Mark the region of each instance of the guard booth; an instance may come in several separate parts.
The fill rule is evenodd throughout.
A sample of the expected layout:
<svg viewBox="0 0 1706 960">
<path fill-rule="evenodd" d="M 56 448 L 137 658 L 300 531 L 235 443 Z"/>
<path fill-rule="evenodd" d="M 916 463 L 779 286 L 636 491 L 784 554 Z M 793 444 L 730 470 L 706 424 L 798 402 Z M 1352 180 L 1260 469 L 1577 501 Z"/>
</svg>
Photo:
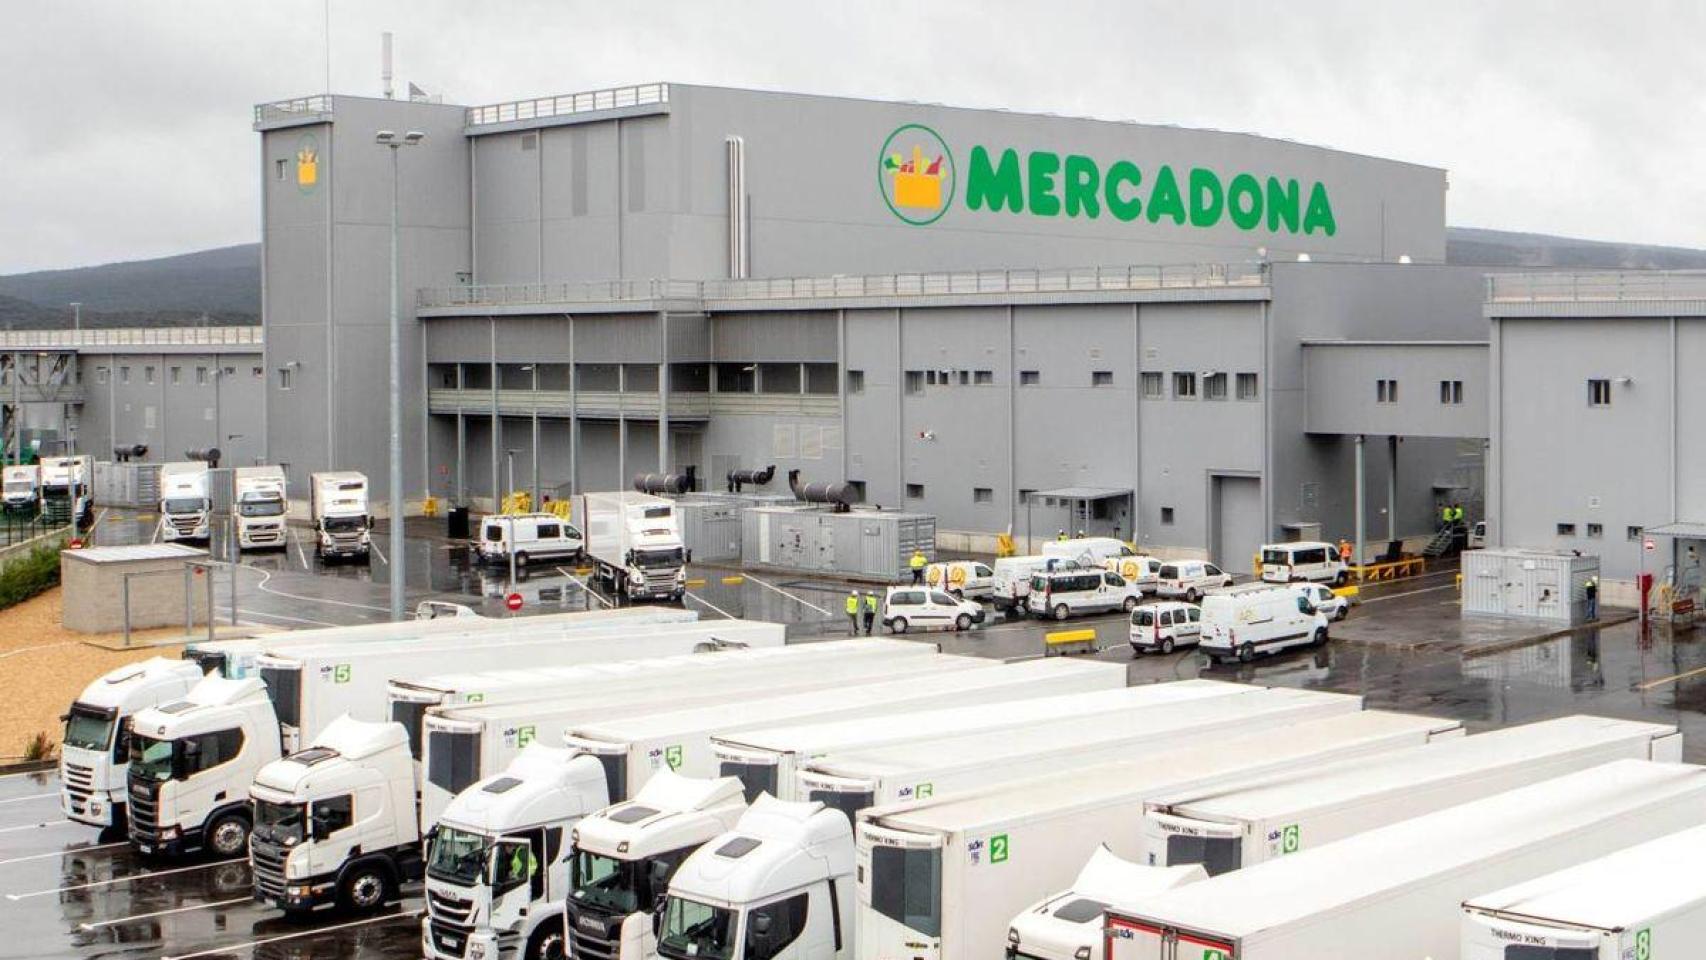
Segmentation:
<svg viewBox="0 0 1706 960">
<path fill-rule="evenodd" d="M 1562 551 L 1491 548 L 1465 552 L 1462 556 L 1462 614 L 1534 619 L 1568 626 L 1583 623 L 1588 620 L 1585 585 L 1589 578 L 1599 578 L 1599 557 Z"/>
</svg>

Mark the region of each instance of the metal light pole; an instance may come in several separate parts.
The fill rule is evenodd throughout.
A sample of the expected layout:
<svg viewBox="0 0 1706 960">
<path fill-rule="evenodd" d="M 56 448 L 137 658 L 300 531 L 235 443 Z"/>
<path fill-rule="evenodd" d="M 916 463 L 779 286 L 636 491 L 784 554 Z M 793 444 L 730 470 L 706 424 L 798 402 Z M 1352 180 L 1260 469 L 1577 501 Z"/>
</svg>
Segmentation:
<svg viewBox="0 0 1706 960">
<path fill-rule="evenodd" d="M 381 130 L 376 133 L 375 142 L 390 149 L 392 173 L 391 193 L 389 315 L 389 499 L 391 555 L 388 559 L 390 588 L 390 612 L 393 622 L 404 618 L 405 571 L 404 554 L 404 524 L 401 431 L 401 343 L 399 307 L 398 178 L 398 147 L 418 145 L 426 135 L 420 131 L 406 131 L 400 139 L 393 130 Z"/>
<path fill-rule="evenodd" d="M 508 522 L 510 582 L 513 586 L 516 580 L 517 572 L 516 530 L 515 521 L 512 517 Z M 500 510 L 502 506 L 502 500 L 513 494 L 514 490 L 514 456 L 517 451 L 513 449 L 506 449 L 506 465 L 508 494 L 504 498 L 500 498 Z"/>
</svg>

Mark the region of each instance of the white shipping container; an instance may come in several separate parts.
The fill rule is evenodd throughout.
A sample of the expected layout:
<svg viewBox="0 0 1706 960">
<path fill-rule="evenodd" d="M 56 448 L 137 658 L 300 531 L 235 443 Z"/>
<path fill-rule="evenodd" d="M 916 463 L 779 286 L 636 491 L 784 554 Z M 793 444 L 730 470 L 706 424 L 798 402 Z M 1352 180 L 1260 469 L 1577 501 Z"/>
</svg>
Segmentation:
<svg viewBox="0 0 1706 960">
<path fill-rule="evenodd" d="M 1360 960 L 1391 956 L 1396 945 L 1405 957 L 1459 960 L 1461 905 L 1465 899 L 1697 825 L 1706 819 L 1706 767 L 1625 759 L 1446 809 L 1149 898 L 1139 910 L 1109 910 L 1107 925 L 1108 960 L 1169 960 L 1204 957 L 1228 960 Z"/>
<path fill-rule="evenodd" d="M 1143 849 L 1144 862 L 1157 866 L 1201 864 L 1213 876 L 1317 847 L 1367 830 L 1620 759 L 1681 761 L 1681 734 L 1670 725 L 1579 715 L 1516 726 L 1435 745 L 1415 748 L 1207 794 L 1180 793 L 1157 798 L 1146 809 Z"/>
</svg>

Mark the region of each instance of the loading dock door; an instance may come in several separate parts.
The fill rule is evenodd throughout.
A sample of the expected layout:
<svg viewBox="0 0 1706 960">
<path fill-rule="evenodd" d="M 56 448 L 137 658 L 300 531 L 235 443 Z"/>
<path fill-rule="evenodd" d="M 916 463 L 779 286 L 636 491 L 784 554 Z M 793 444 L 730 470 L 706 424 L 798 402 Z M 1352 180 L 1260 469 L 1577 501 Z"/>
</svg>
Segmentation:
<svg viewBox="0 0 1706 960">
<path fill-rule="evenodd" d="M 1263 509 L 1259 478 L 1250 477 L 1215 476 L 1212 481 L 1211 504 L 1214 522 L 1212 528 L 1212 560 L 1225 571 L 1236 573 L 1251 574 L 1252 559 L 1263 540 Z"/>
</svg>

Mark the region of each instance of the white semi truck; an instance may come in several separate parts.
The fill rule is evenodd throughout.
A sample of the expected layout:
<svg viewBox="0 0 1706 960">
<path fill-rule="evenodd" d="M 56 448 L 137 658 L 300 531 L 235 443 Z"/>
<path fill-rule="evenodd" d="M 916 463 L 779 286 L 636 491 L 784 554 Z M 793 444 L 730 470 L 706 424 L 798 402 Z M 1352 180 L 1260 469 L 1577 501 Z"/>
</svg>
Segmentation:
<svg viewBox="0 0 1706 960">
<path fill-rule="evenodd" d="M 1706 817 L 1706 768 L 1683 764 L 1623 760 L 1428 814 L 1151 897 L 1136 909 L 1110 909 L 1107 920 L 1108 960 L 1166 960 L 1207 957 L 1241 960 L 1327 960 L 1396 956 L 1460 960 L 1461 903 L 1471 898 L 1699 825 Z"/>
<path fill-rule="evenodd" d="M 1460 957 L 1465 960 L 1653 960 L 1698 955 L 1706 941 L 1706 880 L 1699 866 L 1706 861 L 1706 827 L 1694 827 L 1500 890 L 1470 897 L 1463 905 Z"/>
<path fill-rule="evenodd" d="M 210 536 L 211 503 L 209 486 L 210 478 L 208 464 L 204 462 L 184 461 L 167 463 L 161 466 L 158 530 L 159 539 L 164 542 L 181 541 L 206 542 Z"/>
<path fill-rule="evenodd" d="M 3 504 L 6 511 L 16 513 L 35 513 L 40 507 L 40 466 L 33 465 L 7 465 L 1 470 L 0 492 L 3 496 Z"/>
<path fill-rule="evenodd" d="M 593 561 L 598 576 L 614 594 L 625 599 L 680 599 L 685 591 L 687 557 L 673 500 L 634 491 L 578 494 L 574 499 L 573 515 L 583 528 L 585 554 Z"/>
<path fill-rule="evenodd" d="M 1619 759 L 1681 760 L 1681 733 L 1669 725 L 1578 715 L 1502 729 L 1425 747 L 1414 748 L 1206 794 L 1180 794 L 1160 797 L 1146 806 L 1142 858 L 1151 865 L 1201 864 L 1214 876 L 1332 842 L 1371 829 Z"/>
<path fill-rule="evenodd" d="M 373 522 L 369 505 L 368 481 L 365 475 L 354 471 L 313 472 L 310 476 L 310 511 L 315 540 L 315 556 L 321 560 L 350 557 L 365 563 L 371 560 L 371 537 Z"/>
<path fill-rule="evenodd" d="M 103 828 L 125 826 L 128 795 L 128 774 L 131 722 L 138 712 L 163 702 L 180 699 L 203 678 L 202 670 L 193 662 L 156 657 L 114 668 L 89 684 L 71 704 L 64 718 L 65 726 L 59 769 L 61 784 L 61 808 L 70 820 Z"/>
<path fill-rule="evenodd" d="M 51 523 L 73 523 L 86 528 L 93 520 L 93 502 L 91 485 L 93 480 L 93 458 L 86 455 L 45 457 L 40 460 L 41 478 L 42 513 L 44 520 Z"/>
<path fill-rule="evenodd" d="M 1202 866 L 1154 867 L 1120 858 L 1104 845 L 1097 848 L 1067 889 L 1050 894 L 1019 912 L 1010 922 L 1006 960 L 1100 960 L 1103 952 L 1102 917 L 1109 906 L 1138 904 L 1146 897 L 1208 878 Z"/>
<path fill-rule="evenodd" d="M 285 472 L 279 466 L 264 465 L 234 468 L 234 492 L 231 513 L 236 532 L 239 549 L 284 549 L 287 544 L 286 519 L 288 504 Z"/>
</svg>

